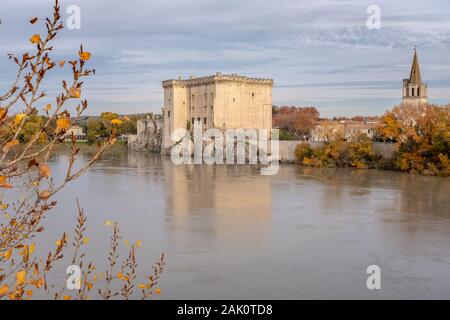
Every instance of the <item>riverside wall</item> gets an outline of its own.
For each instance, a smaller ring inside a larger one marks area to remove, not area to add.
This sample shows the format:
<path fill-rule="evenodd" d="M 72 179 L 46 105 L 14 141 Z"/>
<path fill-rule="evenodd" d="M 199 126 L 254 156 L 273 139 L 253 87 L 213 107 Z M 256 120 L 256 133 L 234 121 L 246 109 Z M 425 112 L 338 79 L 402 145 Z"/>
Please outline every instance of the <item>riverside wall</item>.
<path fill-rule="evenodd" d="M 296 161 L 295 156 L 295 150 L 297 146 L 302 143 L 309 143 L 310 147 L 314 149 L 323 146 L 323 142 L 311 141 L 295 141 L 283 140 L 279 141 L 279 145 L 280 161 L 288 163 Z M 376 153 L 387 159 L 391 159 L 397 150 L 397 146 L 395 144 L 387 143 L 383 143 L 373 142 L 373 148 Z"/>

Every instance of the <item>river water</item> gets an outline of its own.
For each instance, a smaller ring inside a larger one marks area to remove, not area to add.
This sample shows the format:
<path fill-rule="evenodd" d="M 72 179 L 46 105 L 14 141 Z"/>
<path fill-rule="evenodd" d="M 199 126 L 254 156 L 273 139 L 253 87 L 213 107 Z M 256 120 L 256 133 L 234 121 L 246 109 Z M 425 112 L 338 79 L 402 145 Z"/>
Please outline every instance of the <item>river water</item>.
<path fill-rule="evenodd" d="M 41 244 L 52 246 L 62 230 L 74 230 L 77 197 L 88 216 L 88 235 L 90 239 L 87 253 L 100 270 L 106 261 L 110 228 L 104 225 L 107 220 L 118 221 L 124 241 L 141 241 L 142 245 L 138 252 L 140 279 L 162 251 L 167 255 L 167 266 L 159 285 L 163 293 L 156 298 L 175 299 L 349 299 L 450 298 L 450 179 L 416 176 L 389 171 L 303 168 L 295 165 L 282 165 L 278 174 L 273 176 L 261 176 L 257 167 L 245 165 L 235 166 L 173 165 L 168 157 L 127 151 L 123 149 L 104 156 L 83 176 L 57 195 L 58 206 L 45 221 L 47 231 L 40 239 Z M 368 290 L 366 268 L 377 264 L 381 270 L 381 290 Z M 51 165 L 56 181 L 62 177 L 68 158 L 64 152 L 52 159 Z M 63 279 L 66 266 L 63 262 L 56 270 L 56 279 Z M 87 161 L 88 153 L 81 153 L 80 162 Z"/>

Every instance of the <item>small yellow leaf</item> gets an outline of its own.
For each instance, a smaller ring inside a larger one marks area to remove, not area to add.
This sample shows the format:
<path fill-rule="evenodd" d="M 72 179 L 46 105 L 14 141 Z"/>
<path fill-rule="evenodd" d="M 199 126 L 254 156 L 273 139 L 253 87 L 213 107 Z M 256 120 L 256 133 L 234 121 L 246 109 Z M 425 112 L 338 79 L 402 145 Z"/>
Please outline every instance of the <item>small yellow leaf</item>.
<path fill-rule="evenodd" d="M 86 237 L 83 239 L 83 243 L 86 244 L 90 243 L 89 242 L 89 238 L 87 237 Z"/>
<path fill-rule="evenodd" d="M 161 289 L 160 288 L 156 288 L 155 293 L 159 295 L 160 293 L 161 295 Z"/>
<path fill-rule="evenodd" d="M 10 249 L 3 254 L 5 260 L 9 260 L 12 254 L 12 249 Z"/>
<path fill-rule="evenodd" d="M 36 44 L 41 42 L 41 38 L 39 34 L 35 34 L 30 38 L 30 42 L 33 44 Z"/>
<path fill-rule="evenodd" d="M 39 166 L 39 172 L 41 176 L 48 179 L 51 175 L 51 171 L 49 167 L 45 164 L 43 164 Z"/>
<path fill-rule="evenodd" d="M 111 120 L 111 123 L 114 125 L 118 125 L 122 124 L 122 120 L 118 119 L 115 119 Z"/>
<path fill-rule="evenodd" d="M 46 200 L 51 196 L 51 192 L 49 190 L 46 190 L 42 191 L 39 195 L 39 196 L 41 199 Z"/>
<path fill-rule="evenodd" d="M 7 182 L 8 178 L 5 176 L 0 176 L 0 188 L 12 188 L 12 185 Z"/>
<path fill-rule="evenodd" d="M 71 296 L 67 295 L 66 295 L 62 298 L 65 300 L 71 300 Z"/>
<path fill-rule="evenodd" d="M 109 227 L 112 226 L 112 222 L 108 220 L 106 222 L 105 220 L 105 225 Z"/>
<path fill-rule="evenodd" d="M 79 54 L 81 55 L 80 56 L 81 60 L 86 61 L 90 59 L 91 57 L 91 53 L 89 52 L 83 52 Z"/>
<path fill-rule="evenodd" d="M 73 98 L 80 98 L 81 96 L 81 90 L 78 88 L 71 88 L 69 91 L 70 97 Z"/>
<path fill-rule="evenodd" d="M 36 243 L 32 243 L 29 248 L 29 253 L 32 254 L 34 253 L 36 245 L 34 244 Z"/>
<path fill-rule="evenodd" d="M 26 116 L 26 114 L 24 113 L 20 113 L 16 115 L 14 119 L 15 125 L 19 125 Z"/>
<path fill-rule="evenodd" d="M 25 283 L 26 279 L 26 271 L 23 270 L 16 273 L 16 280 L 18 285 L 23 285 Z"/>
<path fill-rule="evenodd" d="M 60 118 L 56 120 L 56 130 L 55 128 L 56 133 L 59 133 L 63 131 L 67 131 L 70 127 L 71 126 L 71 122 L 70 119 L 66 118 Z"/>
<path fill-rule="evenodd" d="M 52 108 L 52 105 L 51 104 L 47 104 L 45 108 L 45 111 L 49 112 Z"/>
<path fill-rule="evenodd" d="M 7 284 L 5 284 L 1 287 L 0 288 L 0 296 L 5 295 L 9 292 L 9 288 Z"/>
<path fill-rule="evenodd" d="M 139 288 L 141 289 L 145 289 L 145 284 L 139 284 L 138 287 Z"/>

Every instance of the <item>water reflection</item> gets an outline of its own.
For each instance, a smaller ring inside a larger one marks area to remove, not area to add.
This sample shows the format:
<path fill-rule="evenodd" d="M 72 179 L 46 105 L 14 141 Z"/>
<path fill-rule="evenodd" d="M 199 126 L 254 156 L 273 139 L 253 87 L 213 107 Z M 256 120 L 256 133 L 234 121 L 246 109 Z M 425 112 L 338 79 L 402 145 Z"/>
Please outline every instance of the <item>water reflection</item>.
<path fill-rule="evenodd" d="M 91 252 L 101 265 L 104 253 L 101 246 L 108 241 L 104 228 L 104 220 L 116 220 L 120 222 L 123 234 L 132 239 L 142 239 L 144 260 L 153 261 L 162 250 L 169 256 L 167 274 L 161 284 L 164 289 L 161 298 L 450 298 L 450 252 L 448 248 L 450 229 L 449 193 L 450 183 L 448 179 L 417 176 L 393 172 L 370 170 L 320 169 L 283 165 L 276 176 L 260 176 L 258 168 L 250 166 L 202 166 L 196 165 L 174 166 L 168 157 L 120 150 L 106 155 L 90 169 L 88 173 L 61 194 L 57 213 L 47 221 L 50 230 L 71 230 L 73 222 L 67 222 L 67 208 L 74 208 L 74 195 L 78 196 L 89 217 L 92 243 L 99 243 Z M 382 292 L 368 291 L 365 286 L 367 265 L 378 263 L 383 271 Z M 62 175 L 66 156 L 62 153 L 53 159 L 52 165 L 56 177 Z M 82 153 L 83 160 L 87 161 L 89 153 Z"/>

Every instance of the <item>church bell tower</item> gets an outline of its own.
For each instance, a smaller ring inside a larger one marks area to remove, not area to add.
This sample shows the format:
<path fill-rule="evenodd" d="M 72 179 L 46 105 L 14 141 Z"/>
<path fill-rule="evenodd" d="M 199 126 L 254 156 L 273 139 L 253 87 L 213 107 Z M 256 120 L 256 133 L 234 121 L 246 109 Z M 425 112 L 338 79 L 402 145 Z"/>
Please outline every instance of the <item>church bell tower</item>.
<path fill-rule="evenodd" d="M 424 104 L 427 103 L 427 96 L 428 94 L 427 89 L 427 85 L 422 82 L 419 64 L 419 61 L 416 48 L 414 50 L 414 56 L 409 79 L 403 79 L 403 104 L 414 105 Z"/>

